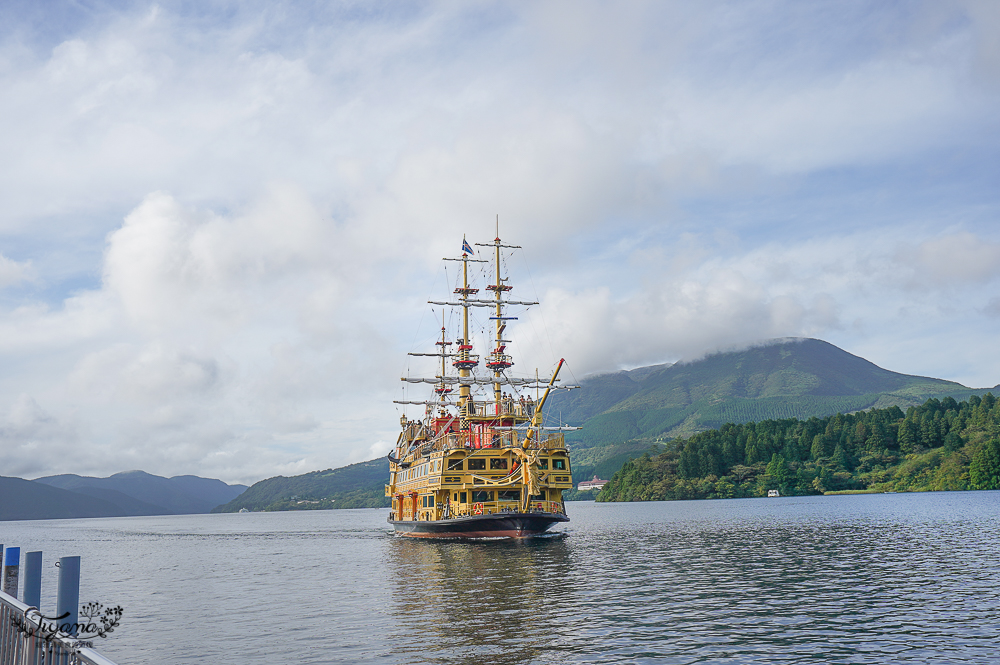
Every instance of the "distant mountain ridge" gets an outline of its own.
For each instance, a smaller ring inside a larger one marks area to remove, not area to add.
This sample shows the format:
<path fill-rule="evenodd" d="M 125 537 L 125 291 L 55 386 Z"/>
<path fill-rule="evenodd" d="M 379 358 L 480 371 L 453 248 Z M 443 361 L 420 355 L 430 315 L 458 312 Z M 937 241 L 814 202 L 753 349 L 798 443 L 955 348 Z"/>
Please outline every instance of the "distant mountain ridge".
<path fill-rule="evenodd" d="M 47 519 L 62 519 L 122 516 L 121 509 L 116 505 L 102 498 L 85 495 L 14 477 L 0 477 L 0 521 Z"/>
<path fill-rule="evenodd" d="M 74 474 L 64 474 L 39 478 L 34 481 L 63 489 L 97 496 L 114 501 L 117 494 L 129 497 L 132 501 L 121 501 L 119 506 L 125 509 L 129 507 L 140 508 L 142 504 L 153 507 L 160 512 L 145 512 L 139 514 L 189 514 L 210 512 L 214 507 L 230 501 L 246 489 L 246 485 L 229 485 L 219 480 L 188 475 L 169 478 L 154 475 L 141 471 L 135 470 L 118 473 L 106 478 L 87 477 Z"/>
<path fill-rule="evenodd" d="M 243 485 L 229 485 L 219 480 L 188 476 L 166 478 L 139 471 L 127 471 L 105 478 L 98 478 L 67 474 L 44 477 L 30 481 L 18 478 L 0 477 L 0 520 L 60 519 L 73 518 L 208 513 L 211 509 L 236 497 L 247 488 Z"/>

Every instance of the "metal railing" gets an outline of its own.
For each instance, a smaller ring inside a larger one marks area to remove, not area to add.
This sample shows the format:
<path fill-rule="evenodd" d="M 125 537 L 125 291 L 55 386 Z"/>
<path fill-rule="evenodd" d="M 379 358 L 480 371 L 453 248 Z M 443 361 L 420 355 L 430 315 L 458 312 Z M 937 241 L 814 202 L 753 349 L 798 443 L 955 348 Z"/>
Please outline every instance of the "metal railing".
<path fill-rule="evenodd" d="M 4 665 L 117 665 L 112 661 L 101 655 L 88 646 L 90 640 L 79 640 L 64 633 L 53 634 L 41 626 L 38 612 L 30 612 L 33 608 L 6 593 L 0 592 L 0 662 Z"/>
<path fill-rule="evenodd" d="M 511 415 L 523 417 L 529 417 L 533 415 L 535 404 L 532 402 L 521 402 L 517 400 L 509 399 L 504 399 L 499 402 L 494 401 L 476 402 L 470 402 L 468 406 L 471 407 L 471 415 L 488 417 L 498 415 Z"/>
<path fill-rule="evenodd" d="M 434 451 L 442 451 L 462 449 L 497 448 L 505 448 L 520 447 L 522 443 L 519 433 L 513 430 L 491 430 L 483 433 L 473 432 L 459 432 L 445 434 L 420 446 L 421 452 L 425 454 Z M 535 438 L 528 447 L 528 449 L 546 450 L 565 449 L 565 439 L 562 433 L 547 434 L 544 438 Z"/>
<path fill-rule="evenodd" d="M 443 508 L 439 511 L 442 515 L 438 518 L 450 518 L 485 515 L 502 514 L 518 515 L 519 514 L 545 512 L 560 514 L 566 514 L 562 502 L 532 499 L 526 509 L 520 505 L 520 499 L 515 500 L 507 500 L 476 502 L 472 502 L 465 504 L 457 504 L 453 507 Z"/>

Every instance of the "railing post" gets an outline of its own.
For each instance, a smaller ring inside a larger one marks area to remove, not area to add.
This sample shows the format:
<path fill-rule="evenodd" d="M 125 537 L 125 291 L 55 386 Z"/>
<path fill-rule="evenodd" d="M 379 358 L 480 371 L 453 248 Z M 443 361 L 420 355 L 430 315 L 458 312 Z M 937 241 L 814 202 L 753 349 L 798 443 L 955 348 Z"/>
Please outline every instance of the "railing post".
<path fill-rule="evenodd" d="M 9 547 L 4 554 L 3 587 L 2 588 L 3 592 L 15 598 L 17 597 L 19 575 L 20 547 Z"/>
<path fill-rule="evenodd" d="M 42 551 L 34 551 L 25 554 L 25 571 L 23 601 L 29 606 L 40 608 L 42 555 Z"/>
<path fill-rule="evenodd" d="M 65 623 L 69 624 L 73 635 L 77 633 L 75 624 L 78 624 L 79 610 L 80 556 L 60 557 L 58 564 L 59 568 L 56 617 L 69 613 L 65 619 L 60 620 L 60 625 Z"/>

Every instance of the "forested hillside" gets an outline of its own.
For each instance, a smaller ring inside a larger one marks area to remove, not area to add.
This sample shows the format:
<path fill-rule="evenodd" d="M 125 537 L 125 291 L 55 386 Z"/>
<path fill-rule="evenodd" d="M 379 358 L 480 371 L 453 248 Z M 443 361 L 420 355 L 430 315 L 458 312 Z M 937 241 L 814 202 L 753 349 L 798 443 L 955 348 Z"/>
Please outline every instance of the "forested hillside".
<path fill-rule="evenodd" d="M 950 397 L 928 400 L 922 405 L 908 408 L 905 413 L 897 406 L 823 418 L 766 420 L 725 426 L 671 442 L 663 453 L 643 456 L 625 463 L 599 495 L 597 501 L 623 501 L 766 496 L 768 489 L 777 489 L 784 495 L 803 495 L 837 491 L 903 491 L 1000 489 L 1000 402 L 989 392 L 983 397 L 973 396 L 961 403 Z"/>
<path fill-rule="evenodd" d="M 388 461 L 384 458 L 333 469 L 329 469 L 291 477 L 277 476 L 256 483 L 229 503 L 216 508 L 211 512 L 237 512 L 242 509 L 254 511 L 309 510 L 325 509 L 382 507 L 389 505 L 389 500 L 384 495 L 384 486 L 389 474 Z"/>
<path fill-rule="evenodd" d="M 960 400 L 983 395 L 990 389 L 973 389 L 951 381 L 892 372 L 826 342 L 814 339 L 780 339 L 739 351 L 721 352 L 690 362 L 652 366 L 584 378 L 579 389 L 554 395 L 546 412 L 552 423 L 583 425 L 583 430 L 567 434 L 574 460 L 574 477 L 578 482 L 596 475 L 609 479 L 625 462 L 647 451 L 660 452 L 664 443 L 675 437 L 685 437 L 733 423 L 788 419 L 805 419 L 877 408 L 918 406 L 930 398 Z M 590 494 L 567 493 L 568 498 L 590 498 Z"/>

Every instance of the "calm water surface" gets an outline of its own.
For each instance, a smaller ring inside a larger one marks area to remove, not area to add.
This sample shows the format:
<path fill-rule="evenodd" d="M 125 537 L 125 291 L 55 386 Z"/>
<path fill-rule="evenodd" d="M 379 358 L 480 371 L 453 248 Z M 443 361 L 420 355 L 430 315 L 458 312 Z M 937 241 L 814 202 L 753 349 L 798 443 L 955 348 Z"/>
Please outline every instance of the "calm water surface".
<path fill-rule="evenodd" d="M 618 504 L 569 503 L 571 519 L 558 537 L 527 542 L 429 542 L 396 538 L 385 525 L 387 510 L 208 515 L 0 523 L 0 543 L 45 551 L 43 610 L 55 608 L 56 557 L 82 555 L 81 599 L 125 607 L 121 628 L 94 646 L 119 663 L 474 663 L 499 665 L 534 663 L 1000 663 L 1000 491 Z"/>

